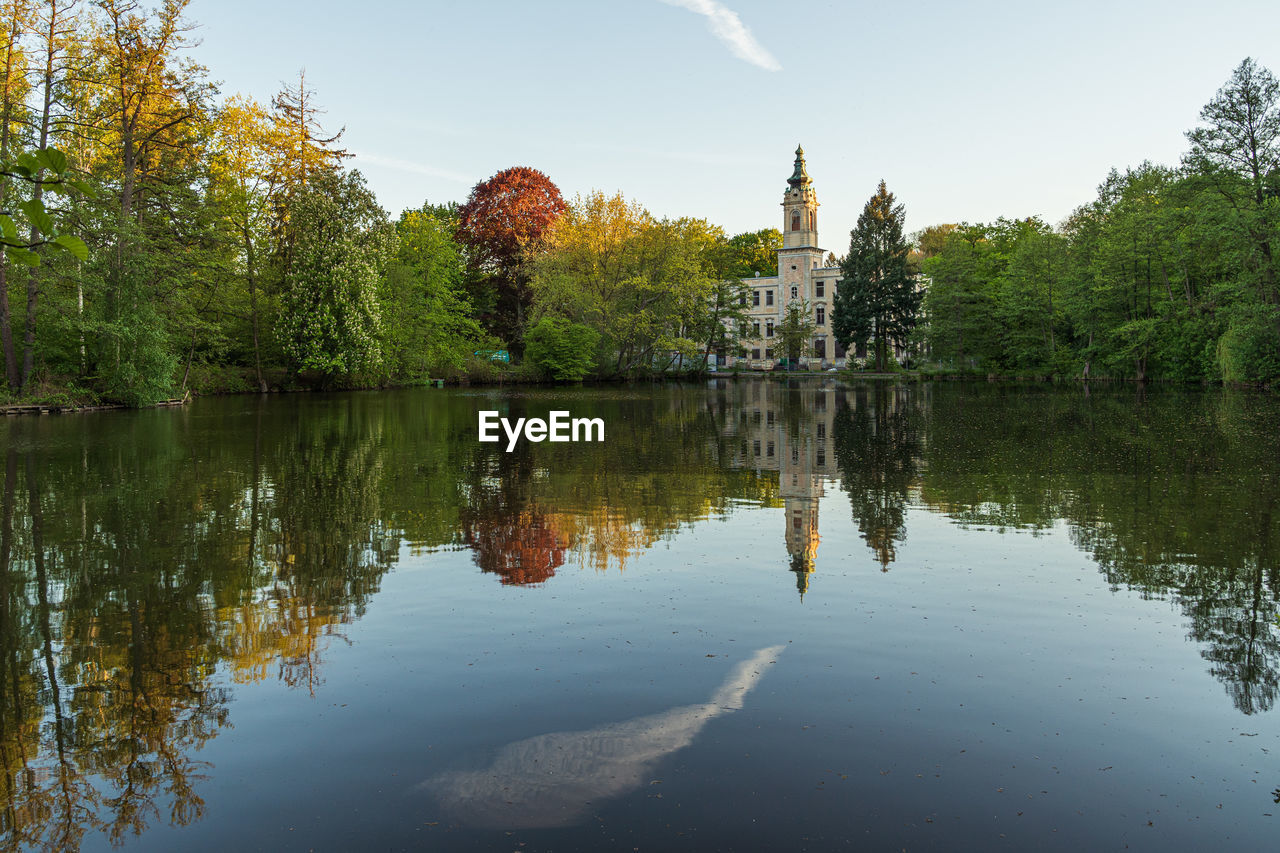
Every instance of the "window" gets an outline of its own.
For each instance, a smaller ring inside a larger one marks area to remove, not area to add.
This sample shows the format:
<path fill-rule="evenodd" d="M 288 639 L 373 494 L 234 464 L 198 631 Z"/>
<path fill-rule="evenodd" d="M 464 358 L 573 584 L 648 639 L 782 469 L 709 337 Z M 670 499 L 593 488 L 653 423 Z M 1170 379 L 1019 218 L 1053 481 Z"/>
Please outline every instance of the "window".
<path fill-rule="evenodd" d="M 755 321 L 752 325 L 752 336 L 756 338 L 760 337 L 760 323 Z"/>
<path fill-rule="evenodd" d="M 791 450 L 791 457 L 793 463 L 799 463 L 799 451 L 798 447 L 793 446 Z M 797 510 L 797 515 L 799 514 Z"/>
<path fill-rule="evenodd" d="M 790 289 L 790 295 L 793 300 L 798 297 L 798 287 L 793 285 Z"/>
<path fill-rule="evenodd" d="M 753 454 L 758 457 L 761 452 L 761 440 L 753 440 Z"/>
<path fill-rule="evenodd" d="M 746 306 L 747 302 L 747 297 L 745 292 L 740 294 L 739 304 L 742 306 Z"/>
<path fill-rule="evenodd" d="M 753 306 L 760 306 L 760 291 L 756 289 L 753 293 Z"/>
<path fill-rule="evenodd" d="M 768 320 L 766 324 L 766 337 L 770 338 L 774 336 L 774 324 L 772 320 Z"/>
<path fill-rule="evenodd" d="M 774 457 L 775 453 L 775 445 L 773 441 L 769 441 L 766 446 L 766 456 L 770 458 Z"/>
<path fill-rule="evenodd" d="M 767 290 L 765 294 L 766 298 L 766 306 L 772 306 L 774 303 L 774 295 L 772 290 Z"/>
<path fill-rule="evenodd" d="M 824 391 L 817 394 L 815 401 L 815 412 L 825 412 L 827 408 L 827 399 L 826 392 Z"/>
<path fill-rule="evenodd" d="M 790 231 L 800 231 L 800 215 L 799 211 L 793 211 L 791 219 Z"/>
<path fill-rule="evenodd" d="M 772 427 L 775 422 L 775 414 L 773 410 L 767 410 L 766 415 L 766 422 L 767 426 Z"/>
<path fill-rule="evenodd" d="M 816 458 L 816 463 L 819 468 L 825 466 L 825 452 L 821 449 L 817 451 Z"/>
<path fill-rule="evenodd" d="M 760 360 L 760 348 L 753 348 L 751 351 L 751 356 L 752 360 Z"/>
<path fill-rule="evenodd" d="M 773 360 L 773 348 L 765 348 L 765 356 L 766 360 Z"/>
<path fill-rule="evenodd" d="M 818 306 L 815 310 L 815 315 L 816 325 L 821 326 L 825 325 L 825 306 Z"/>
<path fill-rule="evenodd" d="M 758 425 L 761 421 L 760 409 L 755 409 L 752 413 L 752 423 Z"/>
<path fill-rule="evenodd" d="M 817 281 L 815 284 L 815 296 L 821 298 L 825 297 L 825 281 Z"/>
<path fill-rule="evenodd" d="M 802 514 L 800 510 L 793 511 L 793 527 L 796 531 L 800 531 L 803 527 Z"/>
<path fill-rule="evenodd" d="M 809 213 L 809 230 L 816 230 L 816 211 L 811 210 Z"/>
<path fill-rule="evenodd" d="M 825 359 L 826 355 L 825 350 L 825 339 L 817 339 L 814 343 L 814 350 L 815 356 L 819 359 Z"/>
<path fill-rule="evenodd" d="M 745 321 L 740 321 L 738 325 L 738 338 L 745 338 L 747 335 L 747 326 Z"/>
<path fill-rule="evenodd" d="M 825 439 L 826 435 L 826 423 L 819 423 L 816 427 L 816 435 L 819 440 Z"/>

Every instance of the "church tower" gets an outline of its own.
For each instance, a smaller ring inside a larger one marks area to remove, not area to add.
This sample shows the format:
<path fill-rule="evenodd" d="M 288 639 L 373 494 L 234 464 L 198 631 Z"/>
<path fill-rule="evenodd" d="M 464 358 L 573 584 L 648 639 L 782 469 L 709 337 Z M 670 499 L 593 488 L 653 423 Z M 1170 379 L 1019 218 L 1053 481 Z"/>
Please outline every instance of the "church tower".
<path fill-rule="evenodd" d="M 778 312 L 780 318 L 785 312 L 785 306 L 794 298 L 814 299 L 810 289 L 811 271 L 821 266 L 825 252 L 817 244 L 817 209 L 819 205 L 813 185 L 807 171 L 802 147 L 797 147 L 794 168 L 783 197 L 783 247 L 778 253 L 780 293 Z"/>
<path fill-rule="evenodd" d="M 817 213 L 818 203 L 811 179 L 807 171 L 802 147 L 797 147 L 793 173 L 788 180 L 788 188 L 785 192 L 782 204 L 784 208 L 783 249 L 817 248 Z"/>

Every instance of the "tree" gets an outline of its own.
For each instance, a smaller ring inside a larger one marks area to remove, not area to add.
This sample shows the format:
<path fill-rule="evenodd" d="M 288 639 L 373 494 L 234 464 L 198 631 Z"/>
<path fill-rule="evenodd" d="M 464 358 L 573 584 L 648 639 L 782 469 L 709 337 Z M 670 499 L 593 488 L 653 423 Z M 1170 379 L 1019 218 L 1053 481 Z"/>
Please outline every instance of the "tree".
<path fill-rule="evenodd" d="M 58 95 L 69 69 L 68 60 L 79 23 L 76 14 L 77 0 L 46 0 L 42 9 L 33 10 L 33 25 L 40 43 L 42 63 L 38 73 L 39 81 L 40 110 L 36 119 L 35 145 L 36 151 L 46 151 L 50 145 L 50 137 L 57 114 L 65 109 Z M 20 394 L 30 380 L 34 362 L 40 282 L 37 266 L 33 265 L 29 271 L 22 366 L 17 389 Z M 35 215 L 30 217 L 31 224 L 28 241 L 31 246 L 40 245 L 42 233 L 54 246 L 62 245 L 56 233 L 46 230 L 53 223 L 46 217 Z M 41 179 L 44 164 L 37 163 L 31 202 L 33 206 L 41 205 L 45 184 Z M 87 250 L 82 244 L 74 248 L 81 261 L 87 257 Z M 65 157 L 52 158 L 52 165 L 57 166 L 65 162 Z"/>
<path fill-rule="evenodd" d="M 640 204 L 627 202 L 620 193 L 608 198 L 599 191 L 577 198 L 549 235 L 547 251 L 531 268 L 536 313 L 560 316 L 591 326 L 602 334 L 602 351 L 617 354 L 611 372 L 621 374 L 667 368 L 703 360 L 708 342 L 714 343 L 722 333 L 715 326 L 731 315 L 728 303 L 740 295 L 733 285 L 725 285 L 717 272 L 724 241 L 723 231 L 704 220 L 689 218 L 655 220 Z"/>
<path fill-rule="evenodd" d="M 277 183 L 294 187 L 305 186 L 311 176 L 338 168 L 344 159 L 353 156 L 344 149 L 332 147 L 338 143 L 345 131 L 345 126 L 330 136 L 321 128 L 318 117 L 325 112 L 315 104 L 315 93 L 306 86 L 305 69 L 300 69 L 296 89 L 285 84 L 272 100 L 276 126 L 281 138 Z"/>
<path fill-rule="evenodd" d="M 774 227 L 753 232 L 746 232 L 730 237 L 726 244 L 726 259 L 723 265 L 722 273 L 727 278 L 750 278 L 758 275 L 767 276 L 777 275 L 777 252 L 782 246 L 784 235 Z"/>
<path fill-rule="evenodd" d="M 26 3 L 12 2 L 7 5 L 4 32 L 0 33 L 3 43 L 0 59 L 0 161 L 7 160 L 14 148 L 14 137 L 22 130 L 28 84 L 27 77 L 27 59 L 20 41 L 25 29 L 29 26 L 28 18 L 30 11 Z M 20 384 L 20 376 L 14 343 L 7 282 L 8 258 L 0 252 L 0 347 L 3 351 L 7 381 L 10 387 L 16 390 Z M 9 181 L 0 176 L 0 206 L 7 206 L 10 201 Z"/>
<path fill-rule="evenodd" d="M 270 180 L 274 213 L 275 258 L 278 274 L 281 278 L 289 274 L 294 252 L 293 231 L 289 226 L 295 202 L 314 177 L 335 172 L 350 155 L 345 149 L 335 147 L 346 129 L 330 134 L 321 128 L 319 117 L 325 112 L 316 103 L 315 92 L 307 88 L 305 69 L 300 69 L 296 89 L 286 84 L 272 99 L 272 117 L 275 137 Z"/>
<path fill-rule="evenodd" d="M 212 195 L 238 249 L 238 266 L 246 284 L 255 377 L 260 390 L 266 392 L 267 386 L 262 369 L 259 292 L 267 259 L 272 198 L 277 177 L 271 161 L 280 149 L 281 140 L 277 128 L 264 107 L 252 99 L 237 95 L 227 101 L 217 116 L 213 155 L 211 159 Z"/>
<path fill-rule="evenodd" d="M 598 332 L 587 326 L 552 317 L 544 317 L 529 329 L 525 336 L 525 357 L 557 381 L 579 381 L 588 374 L 595 365 L 595 352 L 600 337 Z"/>
<path fill-rule="evenodd" d="M 800 298 L 789 301 L 780 325 L 774 330 L 779 342 L 779 347 L 791 364 L 810 354 L 813 335 L 816 329 L 816 321 L 811 305 L 807 299 Z"/>
<path fill-rule="evenodd" d="M 406 211 L 396 225 L 397 248 L 380 286 L 379 302 L 381 313 L 392 321 L 383 324 L 382 351 L 386 375 L 395 379 L 412 381 L 429 376 L 431 371 L 443 367 L 461 367 L 469 355 L 485 344 L 486 336 L 474 318 L 472 308 L 461 286 L 464 274 L 462 252 L 454 240 L 452 222 L 446 208 L 424 205 L 421 209 Z"/>
<path fill-rule="evenodd" d="M 850 250 L 841 265 L 841 280 L 834 303 L 833 330 L 836 337 L 846 347 L 875 340 L 877 370 L 887 370 L 888 345 L 905 346 L 908 336 L 915 325 L 922 295 L 908 267 L 909 246 L 903 236 L 904 209 L 887 190 L 882 179 L 875 195 L 869 199 L 851 235 Z"/>
<path fill-rule="evenodd" d="M 193 26 L 182 17 L 189 0 L 166 0 L 153 11 L 126 0 L 102 0 L 93 48 L 97 62 L 89 71 L 89 91 L 80 93 L 75 120 L 78 132 L 93 136 L 96 158 L 89 166 L 93 179 L 101 185 L 95 210 L 101 243 L 112 248 L 96 257 L 89 272 L 99 286 L 88 327 L 91 346 L 89 366 L 110 398 L 142 404 L 169 396 L 175 385 L 179 346 L 208 329 L 197 310 L 215 296 L 220 279 L 191 276 L 192 268 L 204 263 L 212 223 L 201 199 L 203 139 L 212 89 L 201 66 L 180 57 Z"/>
<path fill-rule="evenodd" d="M 713 351 L 722 353 L 732 344 L 735 348 L 741 336 L 738 332 L 749 316 L 747 305 L 750 289 L 741 279 L 731 278 L 715 280 L 709 302 L 709 309 L 704 319 L 704 325 L 706 329 L 703 365 L 705 367 Z"/>
<path fill-rule="evenodd" d="M 1210 178 L 1220 191 L 1230 196 L 1250 214 L 1245 222 L 1262 255 L 1262 297 L 1269 302 L 1277 302 L 1276 278 L 1270 235 L 1275 231 L 1275 218 L 1264 215 L 1264 207 L 1270 207 L 1274 215 L 1280 193 L 1280 84 L 1269 70 L 1247 57 L 1235 70 L 1231 78 L 1200 112 L 1202 126 L 1186 132 L 1192 148 L 1184 158 L 1188 166 Z M 1237 192 L 1232 178 L 1243 179 L 1245 192 Z"/>
<path fill-rule="evenodd" d="M 981 360 L 991 358 L 998 352 L 999 330 L 995 321 L 995 299 L 991 283 L 994 277 L 993 253 L 986 226 L 965 223 L 948 231 L 941 248 L 923 261 L 924 272 L 930 280 L 924 299 L 924 305 L 929 324 L 928 346 L 937 361 L 947 360 L 956 368 L 964 370 Z"/>
<path fill-rule="evenodd" d="M 529 167 L 519 166 L 506 169 L 475 185 L 459 213 L 458 239 L 472 250 L 472 263 L 491 278 L 496 288 L 495 308 L 488 319 L 490 330 L 518 349 L 523 335 L 526 313 L 532 301 L 525 264 L 540 251 L 547 231 L 568 209 L 558 188 L 544 173 Z"/>
<path fill-rule="evenodd" d="M 1002 354 L 1005 366 L 1019 372 L 1045 374 L 1054 372 L 1057 344 L 1056 324 L 1062 306 L 1055 303 L 1055 296 L 1060 303 L 1062 284 L 1066 271 L 1066 241 L 1041 220 L 1033 217 L 1011 223 L 1007 267 L 997 284 L 997 323 L 1002 332 Z"/>
<path fill-rule="evenodd" d="M 278 333 L 286 353 L 300 370 L 318 371 L 330 378 L 376 367 L 381 362 L 378 284 L 394 245 L 394 233 L 359 172 L 317 174 L 298 196 L 291 219 L 295 256 L 284 283 Z"/>

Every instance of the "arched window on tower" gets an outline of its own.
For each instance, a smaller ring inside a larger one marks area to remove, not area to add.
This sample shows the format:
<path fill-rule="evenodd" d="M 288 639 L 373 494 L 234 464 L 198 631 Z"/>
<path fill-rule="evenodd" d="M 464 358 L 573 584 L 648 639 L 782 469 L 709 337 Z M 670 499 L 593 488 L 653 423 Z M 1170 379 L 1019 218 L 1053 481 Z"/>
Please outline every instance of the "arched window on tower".
<path fill-rule="evenodd" d="M 816 230 L 816 211 L 809 211 L 809 230 Z"/>
<path fill-rule="evenodd" d="M 791 221 L 791 231 L 800 231 L 800 215 L 799 211 L 793 211 Z"/>

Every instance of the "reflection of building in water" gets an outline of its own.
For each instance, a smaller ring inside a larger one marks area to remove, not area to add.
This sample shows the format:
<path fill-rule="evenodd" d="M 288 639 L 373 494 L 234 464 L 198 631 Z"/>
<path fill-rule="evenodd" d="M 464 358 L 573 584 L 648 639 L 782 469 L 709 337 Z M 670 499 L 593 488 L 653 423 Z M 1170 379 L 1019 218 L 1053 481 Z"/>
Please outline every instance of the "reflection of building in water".
<path fill-rule="evenodd" d="M 798 589 L 802 596 L 807 591 L 809 576 L 813 571 L 819 538 L 818 531 L 818 514 L 819 500 L 823 495 L 822 480 L 815 469 L 818 441 L 814 436 L 803 433 L 796 435 L 784 435 L 783 444 L 786 449 L 782 456 L 779 475 L 786 522 L 785 537 L 792 571 L 796 572 Z"/>
<path fill-rule="evenodd" d="M 813 573 L 819 540 L 818 523 L 819 501 L 824 496 L 823 481 L 836 471 L 830 442 L 837 389 L 807 382 L 801 387 L 789 387 L 772 381 L 752 382 L 744 388 L 737 424 L 730 424 L 730 432 L 740 436 L 735 464 L 761 471 L 777 471 L 785 518 L 785 542 L 801 597 L 808 590 L 809 576 Z"/>

